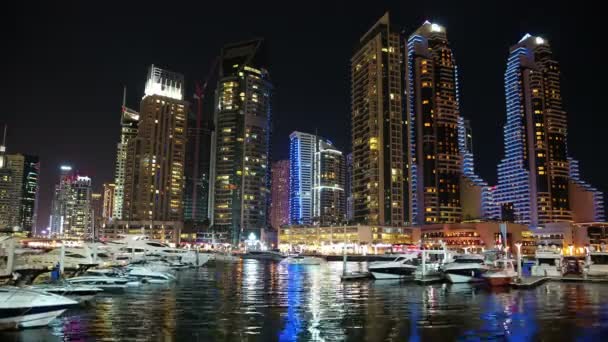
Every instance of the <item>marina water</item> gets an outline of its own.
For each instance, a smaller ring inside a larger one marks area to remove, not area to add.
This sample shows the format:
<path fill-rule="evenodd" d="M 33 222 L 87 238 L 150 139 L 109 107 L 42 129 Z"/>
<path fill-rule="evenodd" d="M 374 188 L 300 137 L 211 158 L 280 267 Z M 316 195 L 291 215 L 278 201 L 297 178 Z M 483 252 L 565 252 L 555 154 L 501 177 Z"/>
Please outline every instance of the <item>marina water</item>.
<path fill-rule="evenodd" d="M 286 265 L 255 260 L 244 260 L 240 262 L 178 271 L 178 282 L 167 285 L 148 285 L 128 290 L 121 294 L 102 294 L 89 303 L 68 311 L 48 327 L 0 333 L 0 341 L 101 341 L 105 340 L 174 341 L 399 341 L 508 339 L 515 341 L 535 340 L 558 341 L 607 339 L 608 333 L 608 285 L 550 282 L 529 290 L 491 289 L 481 285 L 457 284 L 438 284 L 425 286 L 399 281 L 368 281 L 341 283 L 339 275 L 342 271 L 342 262 L 329 262 L 319 266 Z M 348 270 L 365 269 L 365 263 L 348 263 Z"/>

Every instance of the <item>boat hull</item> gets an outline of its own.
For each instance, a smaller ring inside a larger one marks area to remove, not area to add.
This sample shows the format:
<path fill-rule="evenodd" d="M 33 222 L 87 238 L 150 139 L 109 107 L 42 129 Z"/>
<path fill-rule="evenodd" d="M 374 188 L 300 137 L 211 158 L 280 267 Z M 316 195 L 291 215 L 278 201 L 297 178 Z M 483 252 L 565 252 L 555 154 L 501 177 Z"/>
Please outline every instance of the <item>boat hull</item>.
<path fill-rule="evenodd" d="M 512 281 L 512 277 L 487 277 L 486 280 L 490 286 L 496 287 L 501 286 L 505 286 L 509 285 Z"/>
<path fill-rule="evenodd" d="M 18 329 L 21 328 L 29 328 L 46 326 L 54 319 L 63 313 L 68 308 L 73 305 L 57 305 L 53 306 L 49 306 L 29 308 L 0 309 L 0 327 L 10 327 Z"/>
<path fill-rule="evenodd" d="M 373 277 L 378 280 L 403 279 L 413 278 L 414 276 L 415 269 L 403 268 L 387 268 L 383 269 L 369 269 Z"/>
<path fill-rule="evenodd" d="M 464 283 L 479 282 L 483 281 L 482 275 L 485 273 L 485 270 L 479 269 L 462 269 L 458 270 L 448 270 L 444 272 L 445 276 L 450 283 Z"/>

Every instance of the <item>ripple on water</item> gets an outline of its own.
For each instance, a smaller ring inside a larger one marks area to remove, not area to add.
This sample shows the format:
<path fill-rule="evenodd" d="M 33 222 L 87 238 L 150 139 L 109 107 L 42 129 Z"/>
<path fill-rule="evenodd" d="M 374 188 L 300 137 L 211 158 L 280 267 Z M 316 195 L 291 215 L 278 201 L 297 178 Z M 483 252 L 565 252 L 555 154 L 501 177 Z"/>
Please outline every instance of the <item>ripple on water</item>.
<path fill-rule="evenodd" d="M 78 341 L 152 340 L 173 341 L 276 341 L 308 340 L 319 341 L 389 341 L 451 339 L 468 340 L 491 339 L 534 340 L 541 336 L 546 340 L 597 339 L 608 332 L 608 286 L 593 284 L 548 283 L 531 290 L 489 290 L 483 286 L 462 284 L 421 286 L 409 283 L 388 281 L 339 282 L 343 263 L 330 262 L 320 266 L 288 266 L 245 259 L 240 263 L 205 267 L 198 270 L 184 270 L 179 273 L 177 283 L 169 286 L 150 285 L 127 290 L 125 294 L 99 296 L 94 302 L 69 311 L 47 328 L 4 333 L 1 341 L 50 341 L 55 340 Z M 348 263 L 349 270 L 365 269 L 365 263 Z"/>

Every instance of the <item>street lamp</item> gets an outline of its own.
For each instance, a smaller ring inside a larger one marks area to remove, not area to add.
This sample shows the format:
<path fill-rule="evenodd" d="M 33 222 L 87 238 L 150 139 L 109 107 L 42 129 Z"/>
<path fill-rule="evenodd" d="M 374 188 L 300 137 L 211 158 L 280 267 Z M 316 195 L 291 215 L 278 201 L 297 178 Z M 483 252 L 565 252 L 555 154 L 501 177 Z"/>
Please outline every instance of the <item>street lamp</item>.
<path fill-rule="evenodd" d="M 569 253 L 572 257 L 573 254 L 573 250 L 574 248 L 573 244 L 569 244 Z"/>
<path fill-rule="evenodd" d="M 518 277 L 520 280 L 522 275 L 521 264 L 521 249 L 522 243 L 518 241 L 518 242 L 515 243 L 515 245 L 517 249 L 517 267 Z"/>

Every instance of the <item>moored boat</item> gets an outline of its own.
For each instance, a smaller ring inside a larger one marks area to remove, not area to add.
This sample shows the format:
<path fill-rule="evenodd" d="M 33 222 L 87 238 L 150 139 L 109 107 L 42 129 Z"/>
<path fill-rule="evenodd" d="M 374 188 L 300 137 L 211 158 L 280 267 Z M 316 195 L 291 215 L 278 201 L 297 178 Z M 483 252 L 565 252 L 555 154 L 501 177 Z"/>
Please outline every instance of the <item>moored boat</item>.
<path fill-rule="evenodd" d="M 415 272 L 419 263 L 417 257 L 417 253 L 413 253 L 411 254 L 402 254 L 397 256 L 394 260 L 385 262 L 374 262 L 369 265 L 368 268 L 373 277 L 378 280 L 387 279 L 398 279 L 413 278 Z"/>
<path fill-rule="evenodd" d="M 481 276 L 487 281 L 489 285 L 494 286 L 505 286 L 510 284 L 517 275 L 514 266 L 512 259 L 499 259 L 494 262 L 494 267 Z"/>
<path fill-rule="evenodd" d="M 10 328 L 14 329 L 44 326 L 48 325 L 51 321 L 60 315 L 67 309 L 79 303 L 74 300 L 43 291 L 26 288 L 8 287 L 2 287 L 0 290 L 0 328 Z"/>

